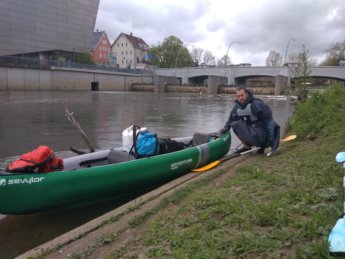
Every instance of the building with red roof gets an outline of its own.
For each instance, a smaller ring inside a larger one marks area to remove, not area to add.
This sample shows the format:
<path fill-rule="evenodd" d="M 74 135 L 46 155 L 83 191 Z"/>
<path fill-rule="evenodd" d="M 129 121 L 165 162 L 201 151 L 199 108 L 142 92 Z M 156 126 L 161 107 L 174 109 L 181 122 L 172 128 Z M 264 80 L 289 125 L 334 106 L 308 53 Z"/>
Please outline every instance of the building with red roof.
<path fill-rule="evenodd" d="M 109 59 L 111 52 L 111 45 L 105 31 L 98 31 L 97 29 L 97 31 L 93 33 L 93 37 L 92 44 L 91 49 L 92 47 L 92 53 L 93 59 L 96 64 L 110 64 Z"/>

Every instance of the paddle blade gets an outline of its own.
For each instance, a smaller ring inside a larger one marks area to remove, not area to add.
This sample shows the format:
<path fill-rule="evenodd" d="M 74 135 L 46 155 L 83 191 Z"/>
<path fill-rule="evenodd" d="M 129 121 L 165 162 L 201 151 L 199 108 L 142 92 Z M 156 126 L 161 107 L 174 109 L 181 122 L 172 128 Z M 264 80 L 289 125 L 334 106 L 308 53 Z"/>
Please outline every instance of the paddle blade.
<path fill-rule="evenodd" d="M 279 140 L 282 142 L 287 142 L 293 140 L 297 138 L 297 135 L 291 135 L 287 137 L 284 137 L 286 138 Z"/>
<path fill-rule="evenodd" d="M 217 160 L 211 163 L 206 165 L 207 166 L 199 167 L 201 168 L 192 169 L 193 172 L 203 172 L 211 169 L 215 167 L 222 161 L 219 160 Z"/>
<path fill-rule="evenodd" d="M 329 236 L 328 243 L 329 241 L 329 251 L 332 253 L 345 253 L 345 223 L 344 218 L 339 218 L 335 226 L 333 228 Z"/>

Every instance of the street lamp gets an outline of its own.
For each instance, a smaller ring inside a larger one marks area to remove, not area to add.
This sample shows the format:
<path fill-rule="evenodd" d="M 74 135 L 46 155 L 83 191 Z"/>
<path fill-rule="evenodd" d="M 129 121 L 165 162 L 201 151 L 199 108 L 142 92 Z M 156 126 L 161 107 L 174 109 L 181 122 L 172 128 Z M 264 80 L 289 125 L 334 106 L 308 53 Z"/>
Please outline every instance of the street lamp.
<path fill-rule="evenodd" d="M 286 48 L 285 54 L 284 65 L 286 64 L 287 55 L 290 42 L 291 41 L 296 41 L 296 38 L 295 40 L 292 36 L 288 41 Z"/>
<path fill-rule="evenodd" d="M 227 61 L 229 49 L 230 49 L 231 45 L 235 43 L 242 44 L 241 42 L 236 41 L 232 41 L 229 45 L 226 53 L 224 65 L 226 68 L 227 64 Z"/>
<path fill-rule="evenodd" d="M 175 63 L 175 69 L 177 66 L 177 62 L 179 54 L 182 48 L 185 46 L 185 47 L 189 45 L 193 47 L 194 47 L 194 45 L 188 44 L 182 44 L 182 45 L 179 49 L 176 56 Z"/>
<path fill-rule="evenodd" d="M 73 48 L 73 66 L 75 66 L 75 48 Z"/>

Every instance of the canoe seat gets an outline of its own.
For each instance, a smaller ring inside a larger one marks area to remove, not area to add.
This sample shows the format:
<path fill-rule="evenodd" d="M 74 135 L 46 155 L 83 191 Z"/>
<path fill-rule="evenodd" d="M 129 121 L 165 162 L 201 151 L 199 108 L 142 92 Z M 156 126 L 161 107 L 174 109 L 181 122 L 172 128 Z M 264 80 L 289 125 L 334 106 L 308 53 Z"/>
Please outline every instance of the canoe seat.
<path fill-rule="evenodd" d="M 128 161 L 130 160 L 130 156 L 128 152 L 120 150 L 117 150 L 111 149 L 109 153 L 108 154 L 107 159 L 109 164 L 121 163 L 122 162 Z"/>
<path fill-rule="evenodd" d="M 210 139 L 210 134 L 206 133 L 197 132 L 193 134 L 192 145 L 193 146 L 198 146 L 202 144 L 208 143 Z"/>
<path fill-rule="evenodd" d="M 103 165 L 107 164 L 107 158 L 105 157 L 100 157 L 102 158 L 98 158 L 86 160 L 79 163 L 79 166 L 82 167 L 91 167 Z"/>

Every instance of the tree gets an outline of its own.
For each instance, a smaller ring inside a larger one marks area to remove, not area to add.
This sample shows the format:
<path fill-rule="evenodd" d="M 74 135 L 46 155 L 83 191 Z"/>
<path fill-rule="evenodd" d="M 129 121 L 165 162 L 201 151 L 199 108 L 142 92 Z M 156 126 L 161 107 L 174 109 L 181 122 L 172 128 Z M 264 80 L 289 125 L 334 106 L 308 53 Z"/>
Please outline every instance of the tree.
<path fill-rule="evenodd" d="M 199 66 L 202 62 L 202 61 L 204 50 L 200 48 L 194 48 L 192 49 L 190 54 L 193 61 L 194 65 Z"/>
<path fill-rule="evenodd" d="M 226 63 L 227 65 L 227 66 L 231 64 L 231 58 L 229 56 L 225 55 L 220 59 L 218 60 L 217 65 L 219 67 L 224 67 L 225 65 Z"/>
<path fill-rule="evenodd" d="M 207 50 L 204 52 L 203 59 L 203 64 L 208 65 L 214 66 L 216 63 L 216 59 L 212 52 Z"/>
<path fill-rule="evenodd" d="M 195 66 L 203 65 L 207 65 L 214 66 L 216 62 L 215 61 L 216 59 L 214 55 L 210 51 L 199 48 L 193 48 L 190 53 Z"/>
<path fill-rule="evenodd" d="M 266 60 L 266 66 L 281 66 L 282 64 L 282 57 L 280 53 L 276 51 L 272 50 L 271 49 Z"/>
<path fill-rule="evenodd" d="M 151 60 L 151 64 L 156 66 L 160 68 L 168 68 L 179 67 L 187 67 L 192 66 L 193 62 L 188 50 L 183 44 L 181 40 L 174 36 L 170 36 L 164 39 L 163 43 L 159 44 L 156 46 L 152 46 L 149 51 L 149 55 L 153 58 Z"/>
<path fill-rule="evenodd" d="M 91 54 L 87 53 L 77 53 L 75 61 L 76 63 L 85 64 L 95 64 L 95 63 Z"/>
<path fill-rule="evenodd" d="M 337 66 L 339 65 L 341 60 L 345 60 L 345 39 L 342 43 L 340 42 L 333 44 L 326 50 L 327 56 L 325 60 L 321 63 L 321 65 L 326 66 Z"/>
<path fill-rule="evenodd" d="M 294 83 L 290 86 L 297 96 L 299 101 L 304 102 L 307 100 L 310 86 L 309 85 L 309 77 L 311 73 L 311 68 L 310 70 L 311 63 L 311 59 L 309 54 L 309 50 L 306 50 L 305 46 L 303 44 L 302 50 L 303 51 L 298 54 L 298 63 L 294 68 L 293 75 L 294 79 Z"/>

